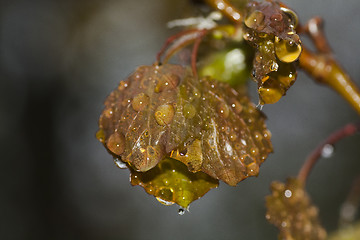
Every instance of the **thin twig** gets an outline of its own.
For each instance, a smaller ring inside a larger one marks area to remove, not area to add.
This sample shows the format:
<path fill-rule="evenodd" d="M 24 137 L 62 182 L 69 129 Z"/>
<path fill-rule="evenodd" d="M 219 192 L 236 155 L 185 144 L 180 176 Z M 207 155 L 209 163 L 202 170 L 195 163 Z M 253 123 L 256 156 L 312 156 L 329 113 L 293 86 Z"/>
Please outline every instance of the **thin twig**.
<path fill-rule="evenodd" d="M 207 4 L 211 6 L 213 8 L 221 12 L 225 17 L 238 24 L 242 24 L 243 18 L 243 14 L 235 7 L 226 0 L 206 0 Z"/>
<path fill-rule="evenodd" d="M 350 123 L 345 126 L 332 134 L 321 144 L 309 155 L 299 172 L 297 178 L 305 185 L 307 178 L 316 162 L 318 161 L 322 154 L 322 149 L 323 151 L 324 146 L 328 144 L 333 145 L 342 139 L 348 136 L 350 136 L 360 131 L 360 123 Z"/>

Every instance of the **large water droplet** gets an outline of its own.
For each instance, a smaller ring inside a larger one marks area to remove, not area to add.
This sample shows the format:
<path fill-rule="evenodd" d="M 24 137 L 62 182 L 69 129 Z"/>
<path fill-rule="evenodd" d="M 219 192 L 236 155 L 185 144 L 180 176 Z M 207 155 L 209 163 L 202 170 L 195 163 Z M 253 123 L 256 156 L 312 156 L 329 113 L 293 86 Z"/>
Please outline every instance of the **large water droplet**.
<path fill-rule="evenodd" d="M 178 214 L 182 216 L 183 215 L 185 214 L 186 210 L 183 208 L 179 208 L 178 213 Z"/>
<path fill-rule="evenodd" d="M 330 144 L 325 144 L 323 148 L 322 147 L 321 156 L 325 158 L 331 158 L 329 157 L 333 156 L 334 152 L 334 146 Z"/>
<path fill-rule="evenodd" d="M 281 38 L 275 36 L 275 52 L 280 61 L 288 63 L 296 61 L 299 57 L 301 53 L 302 49 L 300 42 L 299 44 L 298 44 L 288 40 L 279 39 Z"/>

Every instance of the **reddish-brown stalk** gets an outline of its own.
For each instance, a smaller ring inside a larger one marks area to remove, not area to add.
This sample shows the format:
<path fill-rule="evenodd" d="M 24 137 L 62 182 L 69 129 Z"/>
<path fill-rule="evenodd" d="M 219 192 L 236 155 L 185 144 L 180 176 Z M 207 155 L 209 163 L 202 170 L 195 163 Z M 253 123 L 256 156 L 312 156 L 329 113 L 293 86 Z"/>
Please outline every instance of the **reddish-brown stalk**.
<path fill-rule="evenodd" d="M 297 178 L 305 185 L 307 178 L 316 162 L 317 162 L 322 155 L 322 153 L 324 146 L 328 144 L 333 145 L 337 143 L 339 141 L 344 138 L 352 135 L 360 131 L 360 123 L 350 123 L 345 126 L 332 134 L 321 144 L 309 155 L 299 172 Z"/>

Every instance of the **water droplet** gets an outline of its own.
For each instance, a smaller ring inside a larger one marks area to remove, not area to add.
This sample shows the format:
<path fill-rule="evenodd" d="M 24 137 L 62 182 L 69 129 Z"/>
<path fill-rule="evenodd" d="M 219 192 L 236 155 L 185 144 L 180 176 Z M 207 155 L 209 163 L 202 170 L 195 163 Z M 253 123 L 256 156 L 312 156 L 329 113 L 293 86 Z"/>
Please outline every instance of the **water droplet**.
<path fill-rule="evenodd" d="M 124 81 L 122 81 L 119 83 L 118 90 L 120 90 L 121 91 L 128 87 L 128 83 Z"/>
<path fill-rule="evenodd" d="M 260 98 L 260 104 L 271 104 L 275 103 L 279 101 L 283 95 L 283 91 L 281 89 L 273 88 L 260 87 L 258 90 Z"/>
<path fill-rule="evenodd" d="M 149 96 L 148 96 L 144 93 L 140 93 L 135 96 L 132 103 L 132 106 L 135 111 L 140 111 L 144 109 L 149 103 Z"/>
<path fill-rule="evenodd" d="M 246 18 L 244 22 L 247 27 L 252 28 L 256 28 L 262 25 L 265 17 L 263 13 L 260 11 L 256 10 L 253 12 L 247 17 Z"/>
<path fill-rule="evenodd" d="M 174 109 L 172 105 L 168 104 L 165 104 L 158 107 L 155 112 L 155 118 L 158 124 L 162 126 L 169 124 L 173 120 L 174 114 Z"/>
<path fill-rule="evenodd" d="M 180 81 L 180 77 L 176 75 L 171 73 L 169 74 L 165 74 L 161 76 L 154 90 L 156 93 L 161 92 L 167 90 L 175 89 L 178 85 Z"/>
<path fill-rule="evenodd" d="M 229 115 L 229 108 L 226 104 L 222 102 L 223 103 L 220 103 L 217 107 L 217 111 L 220 116 L 220 117 L 227 118 Z"/>
<path fill-rule="evenodd" d="M 144 135 L 145 137 L 149 137 L 149 131 L 147 130 L 145 130 Z"/>
<path fill-rule="evenodd" d="M 302 48 L 300 43 L 297 44 L 291 41 L 287 40 L 280 39 L 279 37 L 275 36 L 275 52 L 280 61 L 284 62 L 289 63 L 296 61 L 299 57 L 302 51 Z"/>
<path fill-rule="evenodd" d="M 116 155 L 120 155 L 124 152 L 125 148 L 125 138 L 123 134 L 116 132 L 115 131 L 107 140 L 107 141 L 106 145 L 109 150 Z"/>
<path fill-rule="evenodd" d="M 114 162 L 117 166 L 118 167 L 121 169 L 126 169 L 127 168 L 127 164 L 119 159 L 120 158 L 114 158 Z"/>
<path fill-rule="evenodd" d="M 271 66 L 270 67 L 270 71 L 278 71 L 279 67 L 279 65 L 274 61 L 273 61 Z M 264 80 L 263 82 L 265 82 Z"/>
<path fill-rule="evenodd" d="M 185 117 L 186 118 L 190 119 L 194 117 L 196 113 L 196 111 L 195 107 L 191 104 L 185 104 L 184 108 L 183 109 L 183 113 Z"/>
<path fill-rule="evenodd" d="M 96 134 L 96 138 L 102 143 L 106 142 L 105 141 L 105 134 L 103 130 L 104 129 L 99 129 Z"/>
<path fill-rule="evenodd" d="M 185 214 L 186 210 L 183 208 L 179 208 L 178 213 L 178 214 L 182 216 L 183 215 Z"/>
<path fill-rule="evenodd" d="M 331 158 L 329 157 L 333 156 L 334 152 L 334 146 L 330 144 L 325 144 L 323 148 L 322 149 L 321 156 L 325 158 Z"/>
<path fill-rule="evenodd" d="M 235 99 L 231 105 L 232 109 L 236 112 L 234 113 L 240 114 L 242 112 L 243 108 L 241 104 L 236 100 Z"/>
<path fill-rule="evenodd" d="M 252 163 L 248 165 L 247 165 L 246 169 L 247 167 L 247 172 L 248 176 L 258 176 L 259 172 L 259 165 L 256 163 L 254 162 Z"/>
<path fill-rule="evenodd" d="M 290 198 L 292 195 L 292 191 L 288 189 L 286 190 L 285 190 L 284 194 L 286 198 Z"/>

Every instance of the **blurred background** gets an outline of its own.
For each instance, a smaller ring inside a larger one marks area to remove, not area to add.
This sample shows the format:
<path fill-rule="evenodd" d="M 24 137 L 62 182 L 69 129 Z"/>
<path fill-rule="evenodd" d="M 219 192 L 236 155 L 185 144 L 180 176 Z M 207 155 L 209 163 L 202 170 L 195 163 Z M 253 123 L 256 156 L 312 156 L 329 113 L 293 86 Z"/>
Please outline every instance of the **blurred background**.
<path fill-rule="evenodd" d="M 347 123 L 359 120 L 358 115 L 334 92 L 315 83 L 301 72 L 297 81 L 284 98 L 274 105 L 268 105 L 263 108 L 268 117 L 267 124 L 273 135 L 274 152 L 262 166 L 259 177 L 246 180 L 234 188 L 221 183 L 219 188 L 209 192 L 203 198 L 192 203 L 189 212 L 180 217 L 176 206 L 163 206 L 141 188 L 130 186 L 128 170 L 121 170 L 114 165 L 112 158 L 95 138 L 97 122 L 107 95 L 138 66 L 151 64 L 165 39 L 175 32 L 166 28 L 166 23 L 170 20 L 192 16 L 197 13 L 188 0 L 139 0 L 135 1 L 113 0 L 1 0 L 0 47 L 1 78 L 0 83 L 0 132 L 1 150 L 0 239 L 228 239 L 277 239 L 277 230 L 265 220 L 265 197 L 269 192 L 269 186 L 272 180 L 284 180 L 289 176 L 296 175 L 306 156 L 329 134 Z M 321 219 L 328 231 L 333 231 L 338 225 L 339 207 L 346 197 L 352 181 L 360 172 L 360 136 L 356 135 L 337 144 L 334 156 L 323 160 L 316 166 L 309 179 L 308 188 L 314 202 L 319 206 Z M 302 23 L 317 14 L 325 19 L 327 35 L 338 59 L 360 86 L 359 13 L 360 1 L 350 0 L 343 2 L 335 0 L 286 0 L 286 4 L 297 12 Z M 257 103 L 255 84 L 251 82 L 251 93 Z"/>

